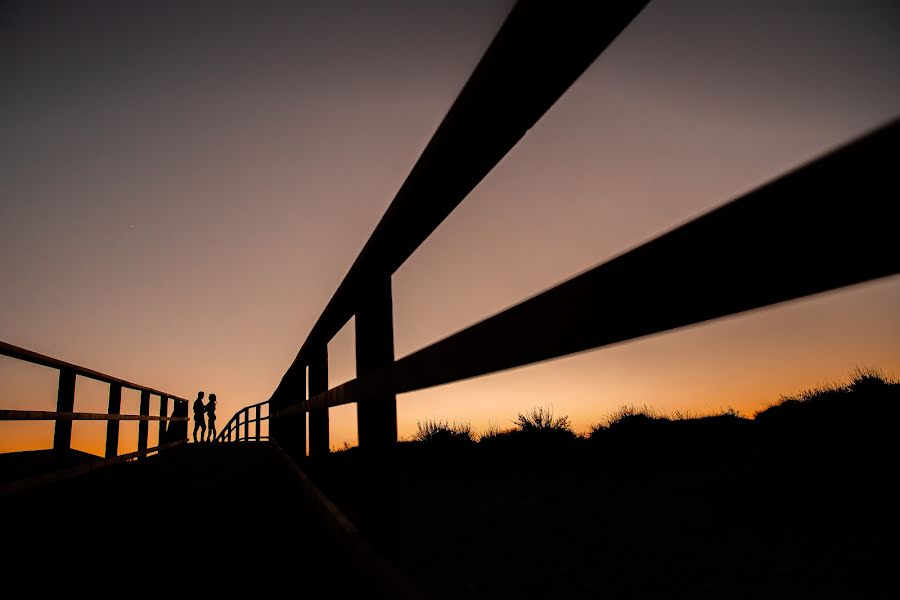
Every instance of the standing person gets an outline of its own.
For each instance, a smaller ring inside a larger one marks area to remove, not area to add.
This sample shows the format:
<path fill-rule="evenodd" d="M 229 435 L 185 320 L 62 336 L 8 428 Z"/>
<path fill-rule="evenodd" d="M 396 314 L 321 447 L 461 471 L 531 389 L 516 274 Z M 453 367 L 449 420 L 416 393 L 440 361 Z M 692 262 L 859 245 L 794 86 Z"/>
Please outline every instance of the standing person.
<path fill-rule="evenodd" d="M 193 432 L 193 442 L 198 442 L 197 436 L 198 428 L 201 432 L 200 441 L 203 441 L 206 429 L 205 419 L 204 415 L 205 411 L 205 407 L 202 401 L 205 392 L 200 391 L 193 404 L 194 421 L 195 421 Z"/>
<path fill-rule="evenodd" d="M 215 424 L 216 416 L 215 412 L 216 408 L 216 396 L 214 392 L 209 395 L 209 401 L 206 406 L 205 410 L 207 415 L 208 423 L 207 435 L 208 435 L 207 441 L 214 441 L 216 436 L 216 426 Z"/>

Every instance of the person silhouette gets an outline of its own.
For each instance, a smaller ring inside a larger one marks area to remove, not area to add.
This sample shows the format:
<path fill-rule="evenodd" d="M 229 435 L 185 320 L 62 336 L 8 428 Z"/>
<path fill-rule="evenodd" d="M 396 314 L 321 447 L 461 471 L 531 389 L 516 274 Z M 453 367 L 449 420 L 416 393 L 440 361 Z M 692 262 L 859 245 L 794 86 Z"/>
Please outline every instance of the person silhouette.
<path fill-rule="evenodd" d="M 216 416 L 215 412 L 216 408 L 216 394 L 212 392 L 209 396 L 209 400 L 205 408 L 208 422 L 207 435 L 207 441 L 214 441 L 216 436 L 216 428 L 215 424 Z"/>
<path fill-rule="evenodd" d="M 193 432 L 193 441 L 198 443 L 197 433 L 199 429 L 201 431 L 200 438 L 202 442 L 206 431 L 206 425 L 204 415 L 205 411 L 205 407 L 202 401 L 205 392 L 200 391 L 193 404 L 194 421 L 195 421 Z"/>

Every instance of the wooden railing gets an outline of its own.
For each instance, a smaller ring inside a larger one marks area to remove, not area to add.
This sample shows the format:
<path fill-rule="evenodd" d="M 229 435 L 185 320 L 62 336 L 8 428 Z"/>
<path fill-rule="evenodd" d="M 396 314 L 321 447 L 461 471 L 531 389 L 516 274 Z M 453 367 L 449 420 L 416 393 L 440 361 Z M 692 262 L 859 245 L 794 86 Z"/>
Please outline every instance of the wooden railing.
<path fill-rule="evenodd" d="M 31 363 L 55 369 L 59 372 L 56 411 L 17 410 L 5 409 L 0 410 L 0 421 L 55 421 L 53 450 L 64 451 L 71 449 L 72 421 L 91 420 L 107 421 L 105 448 L 105 458 L 119 462 L 124 459 L 140 458 L 187 441 L 188 401 L 175 395 L 136 384 L 0 341 L 0 354 Z M 79 412 L 74 410 L 76 381 L 77 375 L 109 384 L 108 409 L 106 413 Z M 138 421 L 137 450 L 126 455 L 118 456 L 119 436 L 119 425 L 120 421 Z M 140 391 L 139 414 L 121 414 L 122 388 Z M 149 422 L 157 422 L 159 426 L 159 444 L 148 448 Z M 156 396 L 159 400 L 157 416 L 151 414 L 151 396 Z M 167 414 L 170 400 L 173 404 L 172 415 Z"/>
<path fill-rule="evenodd" d="M 260 441 L 266 441 L 270 439 L 268 434 L 263 434 L 262 423 L 269 420 L 269 400 L 242 408 L 231 418 L 226 426 L 217 434 L 216 441 L 221 442 Z"/>
<path fill-rule="evenodd" d="M 895 224 L 886 216 L 900 196 L 900 122 L 894 121 L 692 221 L 511 308 L 399 360 L 394 358 L 391 276 L 645 6 L 645 0 L 596 3 L 518 1 L 270 397 L 270 436 L 299 461 L 306 460 L 308 423 L 310 458 L 329 453 L 329 408 L 356 402 L 360 450 L 369 479 L 361 483 L 370 522 L 361 524 L 372 536 L 389 535 L 392 519 L 390 460 L 397 438 L 396 395 L 542 361 L 900 273 Z M 354 316 L 357 378 L 329 390 L 327 343 Z"/>

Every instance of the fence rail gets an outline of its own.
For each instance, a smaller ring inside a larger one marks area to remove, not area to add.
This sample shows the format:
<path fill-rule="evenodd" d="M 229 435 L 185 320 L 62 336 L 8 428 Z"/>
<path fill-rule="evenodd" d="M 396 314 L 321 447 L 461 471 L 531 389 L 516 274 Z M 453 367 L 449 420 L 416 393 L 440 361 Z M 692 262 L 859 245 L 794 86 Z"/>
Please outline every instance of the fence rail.
<path fill-rule="evenodd" d="M 130 420 L 153 421 L 187 421 L 188 417 L 175 417 L 144 415 L 118 415 L 99 413 L 72 412 L 68 413 L 51 411 L 10 410 L 0 410 L 0 420 L 13 420 L 17 421 L 26 420 L 102 420 L 107 421 Z"/>
<path fill-rule="evenodd" d="M 90 369 L 54 358 L 4 342 L 0 340 L 0 354 L 13 358 L 63 371 L 68 371 L 78 375 L 110 384 L 117 384 L 123 388 L 136 390 L 158 396 L 164 396 L 178 400 L 183 400 L 174 395 L 124 380 Z"/>

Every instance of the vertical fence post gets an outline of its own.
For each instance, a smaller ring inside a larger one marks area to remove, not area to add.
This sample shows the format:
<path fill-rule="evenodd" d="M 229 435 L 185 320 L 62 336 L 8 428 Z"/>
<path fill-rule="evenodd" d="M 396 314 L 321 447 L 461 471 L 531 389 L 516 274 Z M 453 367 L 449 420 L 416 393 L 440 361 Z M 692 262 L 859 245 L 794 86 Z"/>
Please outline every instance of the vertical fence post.
<path fill-rule="evenodd" d="M 249 410 L 245 408 L 242 412 L 244 416 L 244 440 L 248 442 L 250 438 L 249 433 L 249 425 L 250 419 L 249 414 Z"/>
<path fill-rule="evenodd" d="M 149 422 L 146 420 L 140 420 L 138 427 L 138 451 L 145 451 L 148 446 L 148 436 Z M 141 390 L 140 407 L 140 415 L 145 416 L 149 416 L 150 410 L 150 393 L 146 390 Z M 141 459 L 146 458 L 142 456 Z"/>
<path fill-rule="evenodd" d="M 111 458 L 117 456 L 118 448 L 120 421 L 116 420 L 111 420 L 107 422 L 107 429 L 105 453 L 105 458 Z M 121 411 L 121 384 L 115 383 L 109 383 L 108 415 L 119 415 Z"/>
<path fill-rule="evenodd" d="M 306 365 L 294 362 L 285 374 L 271 400 L 269 410 L 270 415 L 269 430 L 270 439 L 276 442 L 296 461 L 301 462 L 306 457 L 307 431 L 307 419 L 305 411 L 285 416 L 277 414 L 282 410 L 297 405 L 304 406 L 306 397 Z"/>
<path fill-rule="evenodd" d="M 74 408 L 75 380 L 75 372 L 67 369 L 60 369 L 58 387 L 57 412 L 73 412 Z M 72 420 L 63 420 L 57 419 L 55 423 L 54 438 L 54 442 L 53 447 L 55 451 L 67 450 L 71 448 L 72 425 Z"/>
<path fill-rule="evenodd" d="M 309 410 L 309 452 L 311 457 L 327 455 L 330 449 L 329 414 L 328 406 Z M 312 354 L 309 365 L 309 398 L 328 390 L 328 358 L 327 345 L 323 345 Z"/>
<path fill-rule="evenodd" d="M 396 489 L 395 454 L 397 438 L 396 395 L 388 392 L 384 396 L 357 403 L 358 439 L 362 463 L 360 484 L 361 502 L 360 510 L 361 530 L 389 551 L 396 551 L 401 543 L 395 508 Z M 390 276 L 368 281 L 359 294 L 356 315 L 356 361 L 357 377 L 362 377 L 372 370 L 392 363 L 394 359 L 391 283 Z"/>
<path fill-rule="evenodd" d="M 167 425 L 166 421 L 161 420 L 159 421 L 158 436 L 158 440 L 157 445 L 160 446 L 166 442 Z M 159 417 L 168 417 L 168 397 L 165 395 L 160 395 L 160 402 Z"/>
<path fill-rule="evenodd" d="M 261 437 L 261 431 L 260 433 L 261 423 L 261 406 L 257 405 L 255 408 L 256 412 L 255 422 L 256 426 L 256 441 L 260 441 Z"/>
<path fill-rule="evenodd" d="M 188 442 L 188 435 L 189 421 L 187 420 L 180 421 L 177 430 L 180 434 L 178 437 L 178 441 Z M 187 419 L 189 410 L 188 400 L 178 400 L 176 406 L 179 416 Z M 175 436 L 170 436 L 174 439 L 170 441 L 176 441 Z"/>
<path fill-rule="evenodd" d="M 279 428 L 281 422 L 277 414 L 283 405 L 284 397 L 280 390 L 280 385 L 270 399 L 269 406 L 269 436 L 270 440 L 280 443 Z"/>

